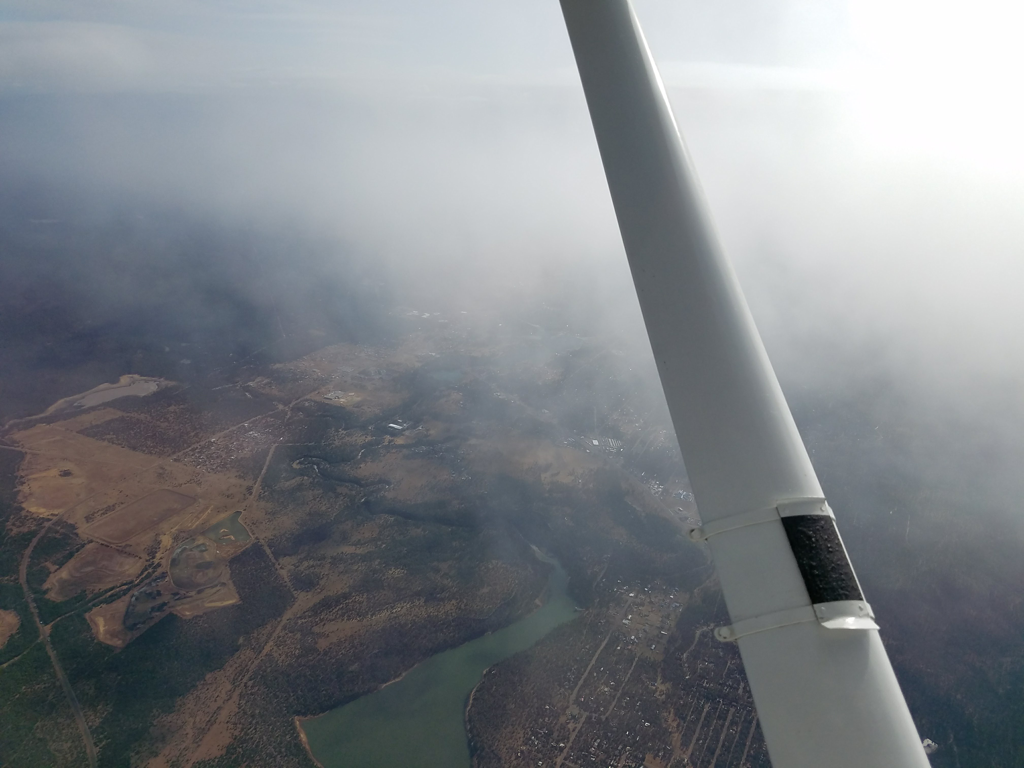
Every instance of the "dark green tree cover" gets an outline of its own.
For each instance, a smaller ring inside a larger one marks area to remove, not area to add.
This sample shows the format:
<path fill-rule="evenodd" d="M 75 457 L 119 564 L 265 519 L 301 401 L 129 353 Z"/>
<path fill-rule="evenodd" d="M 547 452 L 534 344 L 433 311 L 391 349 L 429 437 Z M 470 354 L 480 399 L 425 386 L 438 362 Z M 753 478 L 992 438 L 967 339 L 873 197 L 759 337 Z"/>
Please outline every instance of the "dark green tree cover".
<path fill-rule="evenodd" d="M 12 533 L 8 524 L 23 511 L 17 503 L 16 472 L 23 457 L 21 453 L 0 448 L 0 608 L 16 612 L 20 620 L 19 629 L 0 650 L 0 664 L 7 662 L 23 652 L 38 639 L 38 634 L 18 580 L 19 565 L 23 554 L 36 532 L 30 529 L 19 533 Z"/>
<path fill-rule="evenodd" d="M 0 650 L 0 729 L 0 765 L 12 768 L 33 768 L 58 764 L 72 765 L 84 763 L 84 750 L 64 694 L 57 681 L 49 658 L 38 636 L 38 632 L 18 579 L 18 569 L 23 554 L 36 532 L 30 525 L 34 520 L 22 517 L 22 511 L 16 500 L 16 472 L 23 454 L 8 450 L 0 450 L 0 608 L 16 612 L 20 620 L 19 629 Z M 16 519 L 27 530 L 11 534 L 9 524 Z"/>
<path fill-rule="evenodd" d="M 120 652 L 96 642 L 84 617 L 77 613 L 54 624 L 51 638 L 84 709 L 103 713 L 102 721 L 92 729 L 103 766 L 129 766 L 140 742 L 146 740 L 155 717 L 172 710 L 177 699 L 189 691 L 210 672 L 222 667 L 249 634 L 284 613 L 292 598 L 261 546 L 250 546 L 230 562 L 232 577 L 243 603 L 187 620 L 169 614 Z"/>
<path fill-rule="evenodd" d="M 23 654 L 0 671 L 0 764 L 8 768 L 41 768 L 54 765 L 86 765 L 85 752 L 66 697 L 56 678 L 51 662 L 42 644 L 37 642 Z"/>

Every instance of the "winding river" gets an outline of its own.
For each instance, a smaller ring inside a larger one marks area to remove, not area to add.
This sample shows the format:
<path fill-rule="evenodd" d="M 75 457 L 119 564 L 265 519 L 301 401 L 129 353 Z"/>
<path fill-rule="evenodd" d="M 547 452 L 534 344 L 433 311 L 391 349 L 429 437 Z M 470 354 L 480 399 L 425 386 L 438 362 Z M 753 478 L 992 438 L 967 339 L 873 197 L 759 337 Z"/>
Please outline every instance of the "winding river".
<path fill-rule="evenodd" d="M 567 594 L 568 576 L 558 562 L 543 558 L 554 566 L 548 582 L 547 599 L 543 606 L 512 625 L 434 656 L 413 669 L 399 680 L 377 691 L 301 724 L 313 757 L 325 768 L 469 768 L 471 761 L 464 721 L 467 698 L 488 667 L 531 646 L 557 626 L 570 620 L 576 615 L 573 602 Z"/>

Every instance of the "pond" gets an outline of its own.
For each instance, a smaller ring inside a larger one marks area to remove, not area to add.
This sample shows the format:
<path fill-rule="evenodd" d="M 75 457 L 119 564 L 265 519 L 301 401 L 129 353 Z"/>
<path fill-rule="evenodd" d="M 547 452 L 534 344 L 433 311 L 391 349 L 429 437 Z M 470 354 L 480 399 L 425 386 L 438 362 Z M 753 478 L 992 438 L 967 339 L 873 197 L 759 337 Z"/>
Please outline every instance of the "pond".
<path fill-rule="evenodd" d="M 240 520 L 241 511 L 237 511 L 232 514 L 216 522 L 202 534 L 219 545 L 243 544 L 251 540 L 251 536 Z"/>
<path fill-rule="evenodd" d="M 512 625 L 434 656 L 411 670 L 405 676 L 377 691 L 301 724 L 312 755 L 325 768 L 469 768 L 471 761 L 465 728 L 464 713 L 468 697 L 488 667 L 531 646 L 557 626 L 577 616 L 574 603 L 567 594 L 568 576 L 557 561 L 542 558 L 553 566 L 544 605 Z"/>

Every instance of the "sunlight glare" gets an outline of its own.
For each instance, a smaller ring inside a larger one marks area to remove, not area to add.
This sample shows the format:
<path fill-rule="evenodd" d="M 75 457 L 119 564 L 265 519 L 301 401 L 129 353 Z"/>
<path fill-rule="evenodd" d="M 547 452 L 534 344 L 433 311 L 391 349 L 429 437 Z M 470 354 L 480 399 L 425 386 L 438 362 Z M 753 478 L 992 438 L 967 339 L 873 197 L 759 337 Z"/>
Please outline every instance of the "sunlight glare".
<path fill-rule="evenodd" d="M 1024 167 L 1024 101 L 1021 97 L 1024 83 L 1024 4 L 1002 0 L 978 0 L 970 3 L 953 0 L 852 0 L 850 7 L 851 27 L 859 59 L 852 74 L 852 102 L 856 120 L 867 142 L 878 151 L 903 156 L 918 156 L 995 172 L 1012 172 Z"/>

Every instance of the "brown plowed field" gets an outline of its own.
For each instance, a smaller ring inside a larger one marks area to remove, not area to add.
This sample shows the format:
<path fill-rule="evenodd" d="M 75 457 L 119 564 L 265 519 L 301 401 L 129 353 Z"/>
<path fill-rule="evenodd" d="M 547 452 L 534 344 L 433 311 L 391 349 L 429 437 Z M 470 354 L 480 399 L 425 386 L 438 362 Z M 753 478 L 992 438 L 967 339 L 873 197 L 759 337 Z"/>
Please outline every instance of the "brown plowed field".
<path fill-rule="evenodd" d="M 60 514 L 105 490 L 123 486 L 127 481 L 155 463 L 153 458 L 87 438 L 52 425 L 40 425 L 10 437 L 27 450 L 19 473 L 23 481 L 19 489 L 19 500 L 26 511 L 46 516 Z"/>
<path fill-rule="evenodd" d="M 58 602 L 69 599 L 82 591 L 94 592 L 136 578 L 146 563 L 142 558 L 132 556 L 98 543 L 93 542 L 88 544 L 69 561 L 47 579 L 46 586 L 48 599 Z"/>
<path fill-rule="evenodd" d="M 161 489 L 131 503 L 112 514 L 87 527 L 85 533 L 96 538 L 120 544 L 128 541 L 136 536 L 195 503 L 195 498 L 167 489 Z"/>
<path fill-rule="evenodd" d="M 97 640 L 101 642 L 116 648 L 123 648 L 134 636 L 125 629 L 123 619 L 130 596 L 126 594 L 124 597 L 114 602 L 99 606 L 86 614 L 86 618 Z"/>
<path fill-rule="evenodd" d="M 0 649 L 4 646 L 9 638 L 17 631 L 20 625 L 20 617 L 16 612 L 8 610 L 0 609 Z"/>

